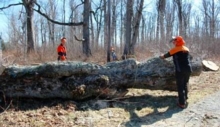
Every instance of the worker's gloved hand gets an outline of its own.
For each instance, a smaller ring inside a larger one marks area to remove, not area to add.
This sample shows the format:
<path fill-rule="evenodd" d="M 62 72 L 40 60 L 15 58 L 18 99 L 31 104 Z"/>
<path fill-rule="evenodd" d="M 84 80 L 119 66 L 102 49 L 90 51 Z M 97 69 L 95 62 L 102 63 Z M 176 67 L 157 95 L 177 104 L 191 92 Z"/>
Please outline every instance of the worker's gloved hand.
<path fill-rule="evenodd" d="M 159 56 L 159 58 L 164 59 L 164 55 L 163 54 Z"/>

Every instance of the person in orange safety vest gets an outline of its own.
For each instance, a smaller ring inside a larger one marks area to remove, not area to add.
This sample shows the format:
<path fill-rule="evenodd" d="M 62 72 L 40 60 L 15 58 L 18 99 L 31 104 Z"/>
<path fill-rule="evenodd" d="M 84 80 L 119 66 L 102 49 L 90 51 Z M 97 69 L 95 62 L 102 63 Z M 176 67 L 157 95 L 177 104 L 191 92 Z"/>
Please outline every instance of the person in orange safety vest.
<path fill-rule="evenodd" d="M 175 74 L 177 87 L 178 95 L 178 103 L 177 103 L 180 108 L 186 108 L 187 104 L 188 94 L 188 84 L 189 80 L 192 70 L 190 59 L 190 54 L 189 49 L 185 46 L 185 42 L 183 38 L 180 36 L 175 36 L 177 37 L 173 37 L 173 39 L 169 42 L 173 42 L 174 46 L 170 51 L 165 54 L 163 54 L 159 57 L 163 59 L 173 56 L 173 60 L 175 67 Z"/>
<path fill-rule="evenodd" d="M 66 46 L 65 48 L 66 39 L 64 36 L 62 39 L 61 37 L 61 42 L 59 46 L 57 48 L 58 57 L 58 61 L 65 61 L 67 59 L 66 54 Z"/>

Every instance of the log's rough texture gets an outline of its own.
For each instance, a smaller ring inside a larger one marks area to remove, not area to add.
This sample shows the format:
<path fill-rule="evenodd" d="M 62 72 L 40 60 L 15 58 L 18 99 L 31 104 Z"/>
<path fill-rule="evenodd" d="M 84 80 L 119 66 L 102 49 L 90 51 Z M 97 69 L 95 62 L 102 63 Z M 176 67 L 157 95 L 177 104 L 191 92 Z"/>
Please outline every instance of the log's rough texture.
<path fill-rule="evenodd" d="M 40 98 L 62 98 L 79 100 L 86 99 L 92 97 L 106 97 L 110 98 L 115 97 L 122 96 L 127 93 L 127 88 L 135 88 L 150 89 L 154 90 L 157 89 L 176 90 L 175 79 L 175 75 L 174 66 L 172 61 L 164 60 L 157 58 L 152 58 L 140 63 L 133 59 L 128 59 L 123 61 L 111 62 L 104 65 L 100 65 L 92 63 L 78 62 L 74 61 L 60 62 L 50 62 L 35 66 L 12 66 L 5 68 L 3 72 L 0 76 L 0 89 L 3 94 L 8 97 L 17 97 Z M 202 70 L 201 60 L 193 60 L 192 63 L 193 71 L 192 76 L 199 76 Z"/>

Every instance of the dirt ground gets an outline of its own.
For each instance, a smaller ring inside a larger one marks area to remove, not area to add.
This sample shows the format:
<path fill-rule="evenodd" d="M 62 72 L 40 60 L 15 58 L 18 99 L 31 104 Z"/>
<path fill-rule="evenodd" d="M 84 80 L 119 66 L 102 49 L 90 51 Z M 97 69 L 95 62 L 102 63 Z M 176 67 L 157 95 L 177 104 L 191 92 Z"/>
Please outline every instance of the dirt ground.
<path fill-rule="evenodd" d="M 2 111 L 0 114 L 0 126 L 3 127 L 72 127 L 102 127 L 106 126 L 111 127 L 126 127 L 165 126 L 171 126 L 204 127 L 210 126 L 213 127 L 220 127 L 220 121 L 220 71 L 215 72 L 205 71 L 199 76 L 191 77 L 190 82 L 190 89 L 188 103 L 188 107 L 182 110 L 176 106 L 177 98 L 177 92 L 173 91 L 155 90 L 153 91 L 145 89 L 129 89 L 129 93 L 123 98 L 116 98 L 111 100 L 99 99 L 94 99 L 80 102 L 76 102 L 71 100 L 64 100 L 57 99 L 49 100 L 25 99 L 3 100 L 8 102 L 0 107 Z"/>

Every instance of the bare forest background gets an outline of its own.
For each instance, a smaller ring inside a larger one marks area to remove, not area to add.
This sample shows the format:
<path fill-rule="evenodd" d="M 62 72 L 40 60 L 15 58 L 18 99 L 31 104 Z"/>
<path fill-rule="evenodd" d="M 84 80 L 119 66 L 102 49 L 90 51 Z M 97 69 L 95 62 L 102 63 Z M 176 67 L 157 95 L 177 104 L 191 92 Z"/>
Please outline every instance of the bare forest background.
<path fill-rule="evenodd" d="M 20 0 L 16 1 L 0 0 L 0 11 L 1 15 L 6 15 L 8 19 L 7 26 L 7 30 L 0 34 L 1 50 L 1 62 L 17 63 L 56 61 L 57 57 L 56 49 L 60 42 L 60 38 L 64 36 L 67 38 L 67 54 L 68 60 L 81 60 L 85 61 L 91 58 L 102 61 L 107 62 L 111 61 L 110 54 L 110 47 L 113 46 L 118 56 L 127 55 L 134 55 L 139 60 L 143 60 L 150 56 L 156 56 L 166 52 L 173 46 L 168 43 L 172 36 L 180 35 L 184 37 L 186 44 L 190 49 L 192 54 L 203 58 L 218 57 L 220 45 L 220 0 L 135 0 Z"/>

